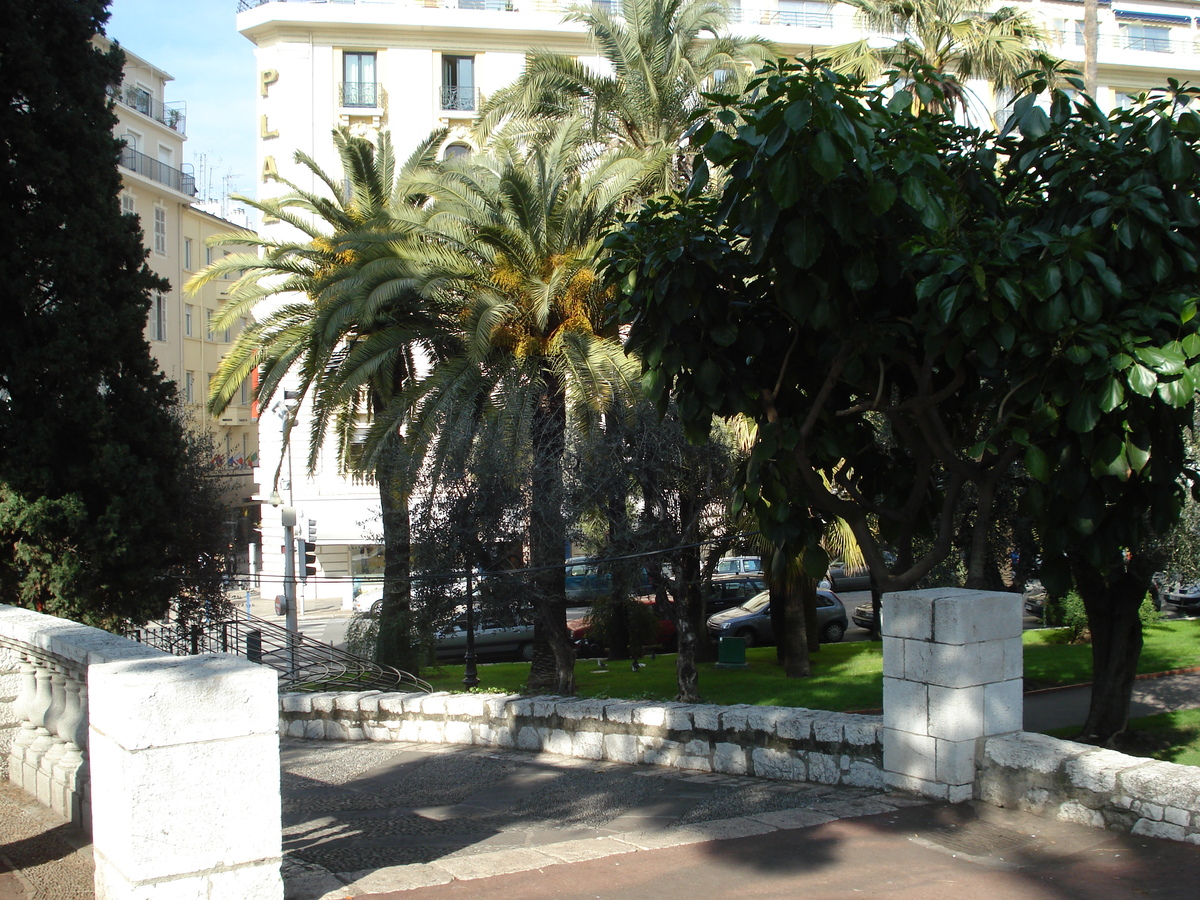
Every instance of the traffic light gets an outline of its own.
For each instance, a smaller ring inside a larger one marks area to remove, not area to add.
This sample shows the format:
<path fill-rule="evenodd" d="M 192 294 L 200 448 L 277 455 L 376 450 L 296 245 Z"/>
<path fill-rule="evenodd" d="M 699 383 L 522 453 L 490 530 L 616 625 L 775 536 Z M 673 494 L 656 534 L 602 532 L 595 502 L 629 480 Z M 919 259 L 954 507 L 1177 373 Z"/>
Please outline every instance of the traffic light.
<path fill-rule="evenodd" d="M 309 576 L 315 576 L 317 571 L 316 567 L 317 563 L 316 558 L 316 544 L 311 541 L 300 540 L 298 542 L 303 560 L 303 565 L 300 571 L 300 579 L 305 582 Z"/>

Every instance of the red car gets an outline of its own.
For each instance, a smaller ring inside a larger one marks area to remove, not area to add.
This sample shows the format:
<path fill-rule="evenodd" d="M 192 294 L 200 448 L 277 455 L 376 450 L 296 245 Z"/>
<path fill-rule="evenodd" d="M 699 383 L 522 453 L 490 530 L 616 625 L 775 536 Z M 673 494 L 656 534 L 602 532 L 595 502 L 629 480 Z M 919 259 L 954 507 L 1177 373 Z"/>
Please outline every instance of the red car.
<path fill-rule="evenodd" d="M 567 627 L 580 656 L 594 656 L 605 652 L 605 648 L 597 641 L 591 639 L 592 624 L 587 614 L 568 620 Z M 676 626 L 672 615 L 660 616 L 657 622 L 654 642 L 661 647 L 673 649 L 676 642 Z M 643 596 L 632 599 L 651 607 L 655 607 L 655 596 Z"/>

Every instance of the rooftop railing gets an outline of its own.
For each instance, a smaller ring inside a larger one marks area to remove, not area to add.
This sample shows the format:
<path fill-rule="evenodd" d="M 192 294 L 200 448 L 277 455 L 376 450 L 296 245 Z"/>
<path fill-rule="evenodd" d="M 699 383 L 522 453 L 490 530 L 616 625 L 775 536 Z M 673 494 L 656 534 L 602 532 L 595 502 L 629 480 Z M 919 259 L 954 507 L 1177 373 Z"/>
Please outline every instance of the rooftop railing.
<path fill-rule="evenodd" d="M 194 174 L 181 171 L 131 148 L 127 146 L 121 149 L 120 165 L 143 176 L 167 186 L 181 193 L 194 197 L 198 194 Z"/>

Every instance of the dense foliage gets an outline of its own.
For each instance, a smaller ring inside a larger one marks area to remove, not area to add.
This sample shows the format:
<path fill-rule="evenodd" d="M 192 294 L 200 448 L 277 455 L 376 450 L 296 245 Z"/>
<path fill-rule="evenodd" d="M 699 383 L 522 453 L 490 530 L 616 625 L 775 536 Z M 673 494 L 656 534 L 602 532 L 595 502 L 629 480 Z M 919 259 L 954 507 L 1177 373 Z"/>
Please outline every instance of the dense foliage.
<path fill-rule="evenodd" d="M 103 0 L 49 0 L 37 3 L 6 3 L 0 46 L 0 147 L 4 156 L 0 171 L 0 285 L 0 520 L 0 600 L 105 626 L 157 616 L 187 585 L 199 556 L 220 555 L 221 530 L 205 535 L 199 546 L 186 515 L 191 499 L 185 471 L 191 455 L 173 408 L 174 388 L 156 371 L 143 332 L 152 292 L 166 287 L 147 267 L 137 219 L 119 212 L 118 146 L 106 87 L 120 83 L 123 55 L 118 48 L 102 53 L 90 43 L 107 18 Z"/>

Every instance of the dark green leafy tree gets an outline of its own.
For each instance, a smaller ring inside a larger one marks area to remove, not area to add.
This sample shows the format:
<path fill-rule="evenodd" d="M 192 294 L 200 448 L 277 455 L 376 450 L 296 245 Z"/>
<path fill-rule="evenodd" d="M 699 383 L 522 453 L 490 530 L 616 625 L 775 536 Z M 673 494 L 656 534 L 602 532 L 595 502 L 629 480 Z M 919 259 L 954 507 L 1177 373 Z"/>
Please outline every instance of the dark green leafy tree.
<path fill-rule="evenodd" d="M 1025 505 L 1041 540 L 1047 580 L 1078 585 L 1092 619 L 1097 687 L 1085 735 L 1102 742 L 1123 729 L 1140 638 L 1136 612 L 1155 566 L 1145 542 L 1174 523 L 1181 504 L 1179 480 L 1188 478 L 1182 433 L 1191 420 L 1200 339 L 1194 334 L 1198 244 L 1196 137 L 1200 123 L 1178 86 L 1142 110 L 1106 117 L 1091 103 L 1056 93 L 1049 113 L 1027 98 L 1016 106 L 1020 132 L 1006 139 L 957 127 L 902 91 L 888 98 L 808 63 L 767 72 L 754 99 L 723 114 L 739 133 L 706 135 L 705 159 L 729 170 L 723 196 L 651 204 L 609 243 L 634 346 L 646 361 L 648 390 L 661 401 L 673 394 L 685 422 L 702 434 L 713 414 L 745 413 L 759 424 L 759 436 L 743 474 L 744 498 L 768 537 L 818 563 L 814 518 L 839 515 L 849 523 L 872 570 L 884 572 L 881 541 L 897 548 L 897 565 L 880 579 L 883 591 L 909 588 L 947 556 L 955 533 L 969 534 L 968 586 L 986 586 L 982 569 L 996 491 L 1015 463 L 1028 472 Z M 935 87 L 916 81 L 912 90 L 934 96 Z M 964 509 L 968 486 L 977 508 Z"/>
<path fill-rule="evenodd" d="M 108 17 L 102 0 L 49 0 L 43 3 L 8 3 L 0 49 L 3 100 L 0 104 L 0 201 L 3 205 L 0 310 L 5 325 L 0 331 L 0 597 L 5 601 L 108 627 L 159 617 L 184 586 L 171 572 L 192 572 L 194 550 L 179 512 L 186 507 L 188 452 L 182 426 L 173 413 L 174 389 L 156 370 L 143 334 L 152 292 L 167 288 L 147 267 L 138 221 L 120 213 L 119 145 L 112 133 L 116 122 L 105 89 L 121 80 L 123 54 L 118 47 L 103 53 L 90 43 Z"/>

